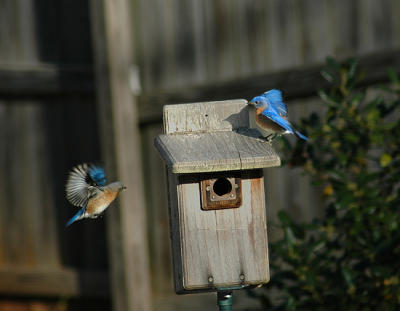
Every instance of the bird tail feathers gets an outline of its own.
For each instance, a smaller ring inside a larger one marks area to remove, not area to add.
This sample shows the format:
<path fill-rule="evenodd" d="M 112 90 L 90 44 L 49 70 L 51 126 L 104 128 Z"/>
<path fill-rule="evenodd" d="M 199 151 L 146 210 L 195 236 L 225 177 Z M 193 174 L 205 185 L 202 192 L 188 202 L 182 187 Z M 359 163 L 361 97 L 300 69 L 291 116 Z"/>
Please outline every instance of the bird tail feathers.
<path fill-rule="evenodd" d="M 67 221 L 66 227 L 68 227 L 74 222 L 82 218 L 82 216 L 85 212 L 85 208 L 80 209 L 68 222 Z"/>
<path fill-rule="evenodd" d="M 296 136 L 297 136 L 302 139 L 306 141 L 310 140 L 305 136 L 299 132 L 297 131 L 295 131 Z"/>

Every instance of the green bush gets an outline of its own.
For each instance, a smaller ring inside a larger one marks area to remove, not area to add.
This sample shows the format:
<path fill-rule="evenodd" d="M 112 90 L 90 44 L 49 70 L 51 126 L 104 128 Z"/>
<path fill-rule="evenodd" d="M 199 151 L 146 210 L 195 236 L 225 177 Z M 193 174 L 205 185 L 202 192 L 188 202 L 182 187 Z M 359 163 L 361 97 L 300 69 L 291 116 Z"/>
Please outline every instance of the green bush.
<path fill-rule="evenodd" d="M 394 71 L 389 72 L 390 86 L 365 89 L 358 88 L 357 84 L 362 78 L 355 61 L 350 60 L 340 64 L 329 58 L 327 68 L 321 73 L 331 84 L 330 91 L 319 91 L 325 109 L 322 115 L 312 114 L 301 122 L 299 128 L 305 132 L 311 140 L 307 143 L 298 140 L 294 146 L 285 140 L 287 155 L 286 160 L 289 166 L 300 166 L 324 195 L 324 218 L 308 224 L 298 224 L 282 211 L 279 215 L 280 225 L 284 233 L 282 240 L 270 244 L 271 281 L 264 289 L 249 293 L 261 300 L 266 310 L 400 310 L 400 120 L 398 112 L 400 89 L 400 81 Z"/>

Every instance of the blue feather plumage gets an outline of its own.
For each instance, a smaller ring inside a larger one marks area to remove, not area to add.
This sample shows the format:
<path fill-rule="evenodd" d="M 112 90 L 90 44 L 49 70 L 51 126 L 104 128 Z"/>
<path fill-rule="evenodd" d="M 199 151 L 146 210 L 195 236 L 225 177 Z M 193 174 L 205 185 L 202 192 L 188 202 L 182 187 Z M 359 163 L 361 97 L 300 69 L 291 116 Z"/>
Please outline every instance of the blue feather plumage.
<path fill-rule="evenodd" d="M 267 117 L 276 123 L 289 133 L 294 134 L 292 127 L 288 121 L 284 119 L 280 116 L 279 115 L 276 110 L 274 110 L 270 105 L 269 108 L 265 109 L 261 114 Z"/>
<path fill-rule="evenodd" d="M 288 113 L 286 104 L 283 102 L 282 93 L 281 91 L 275 89 L 271 89 L 273 90 L 268 91 L 261 95 L 261 96 L 266 98 L 269 102 L 272 107 L 276 109 L 281 116 L 287 116 L 287 112 Z"/>
<path fill-rule="evenodd" d="M 79 219 L 79 217 L 85 213 L 85 209 L 87 207 L 83 207 L 85 208 L 81 208 L 68 222 L 67 221 L 66 227 L 68 227 L 74 222 Z"/>
<path fill-rule="evenodd" d="M 270 126 L 264 125 L 262 126 L 259 124 L 262 130 L 272 131 L 276 134 L 294 134 L 298 137 L 302 139 L 307 141 L 308 138 L 296 130 L 287 119 L 287 115 L 288 113 L 286 104 L 283 102 L 282 93 L 281 91 L 274 89 L 266 92 L 259 96 L 255 97 L 248 103 L 254 105 L 258 109 L 263 108 L 261 115 L 267 118 L 272 121 L 277 125 L 283 129 L 281 131 L 274 129 Z M 266 137 L 270 137 L 272 135 L 266 135 Z"/>
<path fill-rule="evenodd" d="M 105 171 L 102 167 L 95 166 L 91 166 L 89 169 L 89 174 L 92 180 L 99 186 L 105 186 L 106 182 L 106 178 Z"/>

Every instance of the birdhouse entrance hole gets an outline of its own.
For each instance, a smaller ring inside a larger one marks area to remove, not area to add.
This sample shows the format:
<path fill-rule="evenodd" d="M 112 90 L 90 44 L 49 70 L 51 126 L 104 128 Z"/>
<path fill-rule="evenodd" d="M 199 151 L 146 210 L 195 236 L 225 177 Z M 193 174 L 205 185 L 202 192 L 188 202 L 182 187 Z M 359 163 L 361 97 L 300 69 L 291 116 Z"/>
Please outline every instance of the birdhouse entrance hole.
<path fill-rule="evenodd" d="M 232 190 L 232 185 L 230 181 L 226 178 L 218 178 L 213 185 L 213 189 L 216 195 L 217 194 L 218 196 L 222 196 L 227 194 L 231 192 Z"/>
<path fill-rule="evenodd" d="M 215 176 L 215 174 L 212 178 L 205 176 L 201 179 L 200 188 L 201 188 L 202 204 L 202 210 L 212 210 L 230 208 L 237 208 L 241 206 L 242 202 L 241 177 L 239 176 Z"/>

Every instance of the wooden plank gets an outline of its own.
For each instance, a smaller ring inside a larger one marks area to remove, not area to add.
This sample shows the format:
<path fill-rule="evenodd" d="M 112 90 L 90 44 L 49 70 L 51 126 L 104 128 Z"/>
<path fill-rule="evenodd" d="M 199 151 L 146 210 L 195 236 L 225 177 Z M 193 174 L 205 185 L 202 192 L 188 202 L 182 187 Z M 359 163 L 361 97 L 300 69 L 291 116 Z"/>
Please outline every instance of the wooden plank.
<path fill-rule="evenodd" d="M 302 43 L 302 53 L 303 63 L 308 64 L 313 64 L 323 62 L 326 56 L 332 54 L 334 50 L 334 40 L 326 40 L 326 38 L 332 35 L 333 31 L 329 28 L 330 24 L 329 14 L 328 0 L 312 1 L 314 0 L 305 0 L 298 2 L 299 13 L 302 17 L 302 31 L 301 35 Z M 332 28 L 339 24 L 336 19 Z M 336 7 L 341 4 L 336 3 Z"/>
<path fill-rule="evenodd" d="M 200 2 L 196 0 L 190 0 L 186 2 L 191 3 L 191 12 L 193 27 L 194 60 L 195 67 L 191 75 L 193 78 L 193 83 L 198 83 L 205 80 L 207 76 L 208 62 L 213 61 L 207 57 L 207 53 L 211 50 L 210 45 L 209 35 L 206 34 L 207 20 L 210 16 L 205 13 L 207 5 L 211 4 L 207 2 Z"/>
<path fill-rule="evenodd" d="M 135 101 L 132 95 L 129 82 L 130 69 L 133 65 L 133 33 L 130 16 L 129 0 L 92 0 L 91 5 L 91 13 L 94 44 L 97 84 L 98 108 L 103 156 L 111 179 L 117 178 L 125 183 L 128 189 L 124 194 L 120 196 L 118 208 L 111 209 L 108 214 L 107 223 L 109 242 L 109 255 L 111 263 L 111 278 L 113 303 L 113 310 L 118 311 L 126 310 L 139 311 L 148 311 L 152 309 L 147 239 L 146 214 L 143 189 L 141 151 L 138 132 L 138 118 Z"/>
<path fill-rule="evenodd" d="M 355 20 L 357 24 L 355 26 L 358 30 L 358 52 L 373 52 L 379 50 L 390 48 L 392 39 L 391 11 L 393 10 L 393 5 L 390 0 L 382 0 L 378 2 L 373 0 L 358 0 L 357 3 L 358 8 L 357 15 Z"/>
<path fill-rule="evenodd" d="M 201 203 L 199 182 L 201 178 L 211 178 L 192 172 L 211 172 L 224 171 L 222 176 L 228 176 L 231 170 L 243 170 L 248 166 L 254 168 L 257 162 L 256 153 L 262 157 L 279 162 L 279 156 L 271 156 L 270 145 L 234 131 L 250 124 L 246 100 L 233 100 L 231 101 L 197 103 L 182 105 L 170 105 L 164 107 L 164 135 L 160 135 L 156 140 L 156 145 L 167 161 L 179 163 L 181 159 L 183 164 L 168 171 L 171 232 L 174 262 L 175 290 L 179 293 L 204 290 L 214 290 L 218 287 L 247 284 L 248 285 L 268 282 L 269 277 L 265 206 L 263 177 L 260 170 L 242 171 L 242 205 L 236 208 L 206 211 L 201 208 Z M 252 139 L 258 142 L 260 146 L 248 141 Z M 207 160 L 216 165 L 207 166 Z M 193 165 L 188 171 L 186 164 Z M 240 166 L 231 166 L 236 161 Z M 177 175 L 173 173 L 186 173 Z"/>
<path fill-rule="evenodd" d="M 263 176 L 256 170 L 242 172 L 242 192 L 243 202 L 241 207 L 233 209 L 227 209 L 215 211 L 203 211 L 200 206 L 200 193 L 198 182 L 199 175 L 182 175 L 178 187 L 178 200 L 181 247 L 181 253 L 183 272 L 183 286 L 180 290 L 198 289 L 206 287 L 221 287 L 234 284 L 258 284 L 268 282 L 269 278 L 266 229 L 265 202 L 263 187 Z M 244 280 L 240 278 L 244 275 Z M 212 280 L 210 285 L 210 276 Z"/>
<path fill-rule="evenodd" d="M 161 119 L 162 105 L 199 101 L 232 99 L 244 97 L 249 99 L 255 95 L 271 88 L 279 88 L 285 91 L 285 98 L 289 99 L 314 95 L 318 88 L 326 88 L 330 85 L 321 77 L 320 72 L 324 65 L 313 65 L 264 74 L 255 74 L 250 77 L 216 82 L 211 85 L 196 86 L 196 85 L 184 88 L 165 90 L 153 90 L 140 96 L 139 112 L 141 123 L 152 122 Z M 0 65 L 0 96 L 15 98 L 51 96 L 62 95 L 79 95 L 92 96 L 94 91 L 93 70 L 89 67 L 75 66 L 66 66 L 43 64 L 21 65 L 16 66 Z M 366 72 L 366 76 L 361 85 L 369 85 L 387 81 L 386 69 L 390 67 L 400 72 L 400 51 L 396 50 L 381 52 L 359 57 L 360 66 Z M 352 47 L 341 47 L 342 54 L 347 55 Z"/>
<path fill-rule="evenodd" d="M 27 295 L 58 296 L 84 297 L 88 298 L 93 297 L 109 297 L 109 280 L 107 271 L 82 271 L 70 269 L 62 269 L 10 267 L 3 267 L 0 270 L 0 293 L 3 295 Z"/>
<path fill-rule="evenodd" d="M 270 41 L 268 29 L 269 18 L 267 18 L 269 2 L 265 1 L 247 2 L 249 1 L 236 0 L 234 3 L 235 7 L 236 21 L 237 32 L 240 40 L 234 39 L 237 43 L 236 49 L 238 50 L 240 65 L 240 76 L 246 76 L 263 73 L 271 68 L 270 64 L 268 63 L 270 59 L 270 49 L 268 45 L 271 43 Z"/>
<path fill-rule="evenodd" d="M 57 65 L 38 63 L 37 64 L 21 65 L 0 65 L 0 96 L 5 97 L 30 97 L 63 95 L 67 94 L 74 95 L 83 95 L 92 96 L 94 92 L 94 85 L 93 71 L 90 66 Z"/>
<path fill-rule="evenodd" d="M 164 107 L 164 126 L 166 135 L 159 135 L 155 141 L 155 145 L 166 163 L 173 173 L 189 173 L 234 170 L 253 169 L 280 165 L 280 159 L 271 146 L 258 138 L 259 132 L 245 129 L 249 127 L 248 105 L 246 100 L 231 100 L 229 101 L 198 103 L 179 105 L 168 105 Z M 170 135 L 172 134 L 186 134 L 184 135 Z"/>
<path fill-rule="evenodd" d="M 358 12 L 357 1 L 340 0 L 336 1 L 328 1 L 328 12 L 327 12 L 329 23 L 329 30 L 330 36 L 334 50 L 328 53 L 336 57 L 342 57 L 354 56 L 357 50 L 358 41 L 359 41 L 357 22 L 357 16 Z M 361 32 L 364 32 L 364 29 L 360 29 Z"/>
<path fill-rule="evenodd" d="M 397 0 L 392 0 L 391 7 L 391 16 L 392 28 L 391 26 L 392 32 L 392 37 L 391 41 L 392 47 L 396 47 L 400 46 L 400 20 L 398 17 L 398 12 L 400 12 L 400 2 Z"/>
<path fill-rule="evenodd" d="M 266 13 L 268 36 L 268 51 L 266 51 L 270 59 L 269 66 L 264 69 L 280 70 L 289 68 L 303 64 L 302 60 L 303 55 L 301 29 L 302 31 L 302 23 L 301 16 L 298 12 L 298 7 L 299 1 L 291 0 L 281 0 L 279 1 L 268 1 L 268 7 Z"/>
<path fill-rule="evenodd" d="M 54 189 L 49 180 L 53 179 L 51 168 L 49 144 L 45 119 L 46 109 L 35 102 L 26 102 L 22 105 L 7 105 L 0 102 L 0 130 L 2 134 L 0 164 L 1 169 L 0 180 L 0 195 L 1 199 L 0 212 L 1 216 L 0 239 L 0 265 L 29 265 L 57 267 L 60 263 L 57 231 L 55 217 L 55 201 L 53 195 Z M 20 189 L 24 189 L 22 196 Z M 15 187 L 16 183 L 21 187 Z"/>
<path fill-rule="evenodd" d="M 170 232 L 172 256 L 173 269 L 174 279 L 174 286 L 175 292 L 179 292 L 182 288 L 182 280 L 183 276 L 182 271 L 182 267 L 181 238 L 181 230 L 179 226 L 179 211 L 177 207 L 179 203 L 178 192 L 179 182 L 178 175 L 167 172 L 168 194 L 168 204 Z"/>
<path fill-rule="evenodd" d="M 319 64 L 320 65 L 305 66 L 271 73 L 255 75 L 247 78 L 240 78 L 228 81 L 216 82 L 211 85 L 196 86 L 177 89 L 175 90 L 153 91 L 140 96 L 139 112 L 141 123 L 154 122 L 159 122 L 162 116 L 162 107 L 167 104 L 185 103 L 190 102 L 213 100 L 224 100 L 238 98 L 245 98 L 249 99 L 271 88 L 277 88 L 283 90 L 285 99 L 290 99 L 310 96 L 315 95 L 317 90 L 327 88 L 331 85 L 321 77 L 320 71 L 326 66 Z M 360 67 L 366 73 L 365 78 L 361 81 L 360 86 L 365 86 L 388 81 L 386 69 L 391 68 L 400 72 L 400 50 L 392 50 L 385 52 L 381 52 L 358 57 Z"/>
<path fill-rule="evenodd" d="M 36 61 L 38 59 L 37 42 L 36 25 L 34 5 L 33 1 L 21 0 L 1 0 L 0 19 L 0 63 L 10 62 L 11 63 Z"/>
<path fill-rule="evenodd" d="M 156 138 L 155 145 L 172 173 L 216 172 L 221 171 L 235 170 L 254 169 L 281 165 L 279 157 L 269 144 L 257 138 L 250 136 L 255 134 L 250 130 L 245 133 L 252 133 L 244 135 L 236 132 L 222 131 L 224 132 L 206 133 L 200 133 L 181 135 L 161 135 Z"/>
<path fill-rule="evenodd" d="M 238 99 L 236 100 L 231 100 L 215 102 L 194 103 L 182 105 L 169 105 L 164 107 L 164 131 L 166 134 L 214 131 L 231 131 L 243 127 L 248 127 L 249 123 L 247 110 L 247 101 L 242 99 Z"/>

